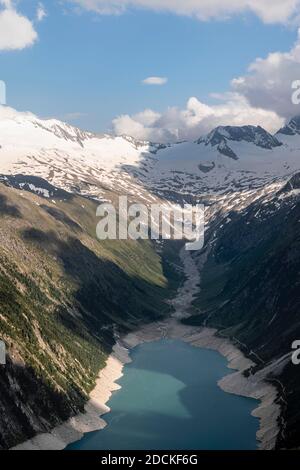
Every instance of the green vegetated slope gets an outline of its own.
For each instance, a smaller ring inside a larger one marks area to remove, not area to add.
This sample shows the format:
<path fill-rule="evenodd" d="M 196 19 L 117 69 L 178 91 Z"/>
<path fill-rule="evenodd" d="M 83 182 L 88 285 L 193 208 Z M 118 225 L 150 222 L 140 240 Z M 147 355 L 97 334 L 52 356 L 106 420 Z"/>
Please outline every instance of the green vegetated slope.
<path fill-rule="evenodd" d="M 179 281 L 179 275 L 165 262 L 163 250 L 160 254 L 150 241 L 111 241 L 99 242 L 96 238 L 96 203 L 85 198 L 70 196 L 64 199 L 47 200 L 25 191 L 9 188 L 0 183 L 0 338 L 4 340 L 8 348 L 7 366 L 0 366 L 0 448 L 8 448 L 40 432 L 45 432 L 70 416 L 82 410 L 99 371 L 103 367 L 114 342 L 114 331 L 123 332 L 136 327 L 141 322 L 152 321 L 166 314 L 169 309 L 166 301 Z M 168 248 L 176 258 L 177 249 Z"/>
<path fill-rule="evenodd" d="M 289 184 L 273 198 L 264 197 L 253 203 L 243 211 L 230 213 L 226 220 L 222 219 L 214 228 L 214 241 L 211 245 L 211 250 L 202 272 L 201 292 L 193 305 L 199 313 L 188 321 L 195 324 L 201 323 L 218 328 L 220 334 L 239 341 L 238 345 L 258 365 L 250 372 L 252 373 L 290 353 L 293 341 L 300 338 L 300 203 L 294 177 L 293 185 Z M 300 369 L 293 365 L 290 357 L 287 366 L 282 370 L 278 370 L 279 375 L 274 375 L 269 377 L 278 388 L 278 394 L 282 407 L 282 431 L 277 443 L 279 447 L 295 447 L 300 445 L 300 412 L 298 399 L 300 394 Z"/>

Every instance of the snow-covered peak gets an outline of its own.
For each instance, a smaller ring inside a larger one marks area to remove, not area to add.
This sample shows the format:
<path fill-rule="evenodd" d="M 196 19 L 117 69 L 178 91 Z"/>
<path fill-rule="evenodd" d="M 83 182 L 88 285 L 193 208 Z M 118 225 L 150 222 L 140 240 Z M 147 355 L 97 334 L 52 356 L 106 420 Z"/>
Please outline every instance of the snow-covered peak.
<path fill-rule="evenodd" d="M 55 119 L 45 120 L 35 119 L 37 120 L 32 120 L 32 123 L 35 127 L 43 129 L 53 134 L 57 137 L 63 139 L 67 141 L 77 142 L 79 145 L 83 146 L 84 141 L 95 137 L 95 134 L 80 129 L 63 122 Z"/>
<path fill-rule="evenodd" d="M 0 175 L 33 175 L 44 179 L 56 186 L 65 189 L 98 197 L 101 192 L 101 185 L 115 187 L 116 177 L 121 184 L 125 184 L 125 176 L 119 176 L 124 168 L 138 168 L 143 159 L 144 153 L 153 156 L 151 152 L 159 149 L 146 142 L 138 142 L 131 138 L 119 136 L 105 135 L 98 135 L 84 131 L 55 119 L 43 120 L 29 114 L 15 113 L 0 119 Z"/>
<path fill-rule="evenodd" d="M 196 143 L 214 146 L 226 143 L 226 141 L 243 142 L 248 142 L 265 149 L 271 149 L 283 145 L 277 139 L 260 126 L 254 126 L 249 125 L 245 126 L 219 126 L 211 131 L 211 132 L 204 137 L 199 139 Z"/>

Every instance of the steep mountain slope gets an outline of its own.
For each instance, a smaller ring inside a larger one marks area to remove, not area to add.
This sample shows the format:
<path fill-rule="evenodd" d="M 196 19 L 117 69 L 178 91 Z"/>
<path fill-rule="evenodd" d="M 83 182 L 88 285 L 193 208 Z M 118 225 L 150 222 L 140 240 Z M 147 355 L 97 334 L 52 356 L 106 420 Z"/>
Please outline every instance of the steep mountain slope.
<path fill-rule="evenodd" d="M 0 366 L 0 448 L 10 447 L 40 432 L 44 432 L 81 410 L 114 342 L 114 333 L 128 331 L 142 322 L 155 320 L 168 312 L 169 308 L 165 302 L 179 278 L 172 266 L 165 264 L 163 251 L 150 242 L 111 241 L 99 242 L 96 238 L 96 204 L 92 201 L 61 192 L 48 198 L 35 195 L 31 191 L 9 188 L 0 183 L 0 336 L 7 346 L 8 354 L 6 366 Z M 175 251 L 167 257 L 177 256 Z M 171 279 L 168 284 L 165 274 Z M 40 180 L 39 185 L 47 183 Z"/>
<path fill-rule="evenodd" d="M 276 137 L 281 141 L 283 140 L 283 136 L 291 136 L 300 135 L 300 116 L 296 116 L 290 120 L 286 125 L 277 132 Z"/>
<path fill-rule="evenodd" d="M 230 337 L 258 365 L 248 373 L 254 374 L 265 369 L 267 378 L 278 387 L 278 398 L 282 406 L 282 418 L 281 434 L 278 439 L 278 446 L 291 447 L 299 446 L 300 436 L 300 415 L 298 407 L 298 401 L 300 390 L 300 376 L 297 369 L 291 362 L 292 343 L 300 337 L 300 191 L 300 174 L 296 174 L 280 189 L 263 194 L 247 206 L 241 209 L 237 206 L 226 214 L 218 213 L 207 235 L 207 259 L 201 270 L 202 282 L 195 308 L 198 313 L 188 321 L 193 324 L 201 323 L 218 328 L 220 335 Z"/>

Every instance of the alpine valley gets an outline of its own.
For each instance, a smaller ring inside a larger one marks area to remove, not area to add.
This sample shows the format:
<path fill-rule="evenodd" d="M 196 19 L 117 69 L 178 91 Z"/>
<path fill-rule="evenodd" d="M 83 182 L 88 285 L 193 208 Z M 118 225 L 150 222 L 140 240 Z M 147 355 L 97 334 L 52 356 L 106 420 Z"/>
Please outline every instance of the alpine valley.
<path fill-rule="evenodd" d="M 295 117 L 273 136 L 260 126 L 220 126 L 195 141 L 164 144 L 138 141 L 128 136 L 98 135 L 78 129 L 57 120 L 41 120 L 32 115 L 18 114 L 14 118 L 0 120 L 0 336 L 7 346 L 7 365 L 0 367 L 0 448 L 11 448 L 40 433 L 44 433 L 82 411 L 117 338 L 134 331 L 142 325 L 164 320 L 174 309 L 171 301 L 184 279 L 183 261 L 179 256 L 181 242 L 140 240 L 100 241 L 96 238 L 96 210 L 100 201 L 116 202 L 119 195 L 127 195 L 130 202 L 159 203 L 171 207 L 175 204 L 204 204 L 206 208 L 205 247 L 191 254 L 198 270 L 200 281 L 188 317 L 181 320 L 187 326 L 215 327 L 218 336 L 229 340 L 254 363 L 243 373 L 254 381 L 262 378 L 276 388 L 276 403 L 281 407 L 274 448 L 300 448 L 300 373 L 291 361 L 292 343 L 300 337 L 300 117 Z"/>

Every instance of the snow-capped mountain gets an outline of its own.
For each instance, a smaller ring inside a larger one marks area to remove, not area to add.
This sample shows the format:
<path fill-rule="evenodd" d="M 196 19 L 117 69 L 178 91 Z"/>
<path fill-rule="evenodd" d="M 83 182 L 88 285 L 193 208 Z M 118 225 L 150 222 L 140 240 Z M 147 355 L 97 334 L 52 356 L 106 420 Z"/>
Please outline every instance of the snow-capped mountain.
<path fill-rule="evenodd" d="M 183 192 L 191 192 L 195 194 L 222 193 L 232 190 L 259 188 L 278 179 L 294 173 L 299 167 L 298 151 L 300 147 L 300 138 L 293 136 L 287 140 L 280 134 L 273 136 L 260 127 L 248 126 L 239 127 L 235 126 L 227 126 L 217 128 L 195 142 L 186 142 L 169 147 L 158 152 L 157 156 L 158 160 L 150 175 L 154 186 L 158 189 L 166 189 L 171 186 L 175 187 Z"/>
<path fill-rule="evenodd" d="M 219 145 L 224 143 L 228 145 L 228 141 L 239 142 L 247 142 L 255 144 L 259 147 L 267 149 L 271 149 L 282 145 L 278 140 L 260 126 L 249 126 L 220 126 L 212 130 L 208 135 L 203 138 L 200 138 L 196 143 L 205 143 L 205 145 L 209 145 L 214 146 Z"/>
<path fill-rule="evenodd" d="M 138 166 L 144 153 L 150 156 L 160 147 L 144 142 L 139 142 L 129 137 L 113 137 L 109 135 L 97 135 L 83 131 L 56 120 L 41 120 L 31 116 L 23 116 L 13 119 L 0 120 L 0 173 L 7 175 L 21 174 L 38 176 L 60 188 L 100 198 L 102 193 L 101 187 L 102 185 L 116 188 L 116 181 L 121 187 L 125 184 L 126 174 L 120 179 L 120 168 L 124 165 Z"/>
<path fill-rule="evenodd" d="M 277 134 L 279 137 L 283 135 L 293 136 L 294 135 L 300 135 L 300 116 L 297 116 L 295 117 L 288 122 L 290 123 L 287 124 L 277 132 Z"/>
<path fill-rule="evenodd" d="M 295 118 L 274 136 L 260 127 L 250 126 L 220 126 L 194 142 L 184 142 L 166 145 L 140 141 L 127 136 L 99 135 L 84 131 L 57 120 L 42 120 L 30 115 L 21 115 L 14 118 L 0 120 L 0 173 L 4 175 L 14 175 L 18 174 L 41 177 L 58 188 L 100 199 L 104 196 L 105 190 L 124 191 L 141 196 L 145 190 L 164 196 L 168 191 L 183 195 L 189 194 L 200 195 L 209 193 L 220 194 L 235 190 L 259 188 L 280 178 L 293 175 L 299 168 L 298 154 L 300 147 L 300 118 Z"/>

